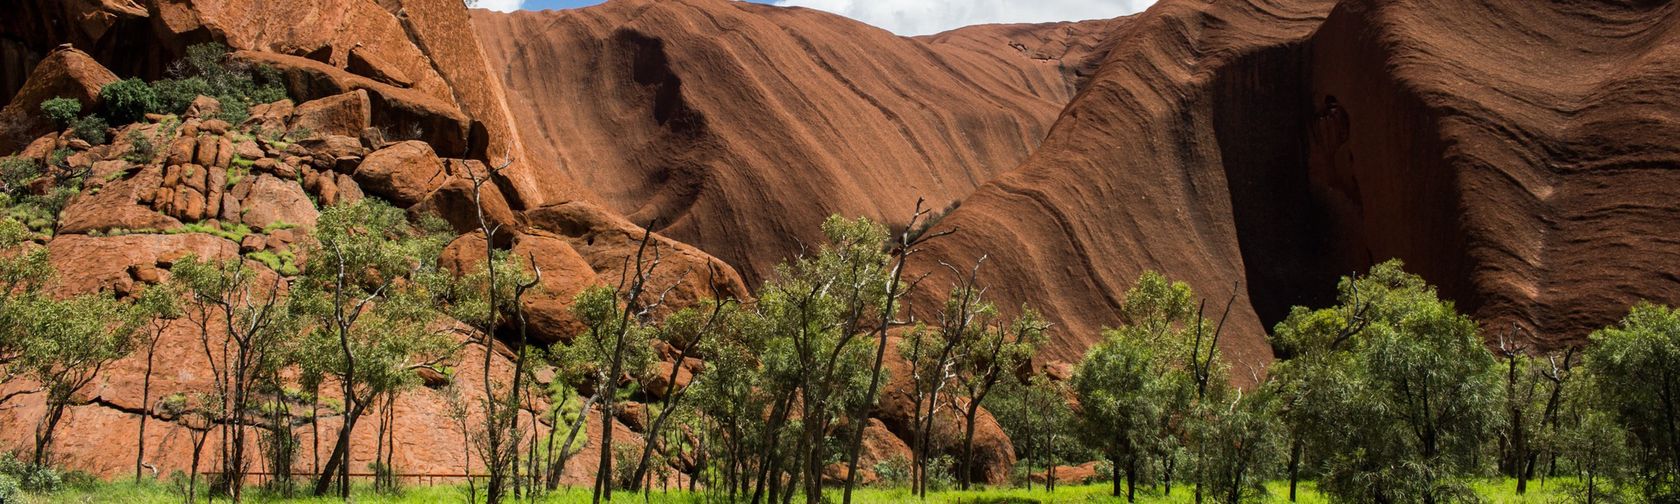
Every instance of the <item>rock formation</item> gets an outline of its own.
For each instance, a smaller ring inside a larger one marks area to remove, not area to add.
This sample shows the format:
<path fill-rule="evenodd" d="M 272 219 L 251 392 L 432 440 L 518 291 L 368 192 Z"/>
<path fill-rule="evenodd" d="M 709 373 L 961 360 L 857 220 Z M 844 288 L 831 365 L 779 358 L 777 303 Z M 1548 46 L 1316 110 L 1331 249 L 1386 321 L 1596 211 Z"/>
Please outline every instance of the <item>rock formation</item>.
<path fill-rule="evenodd" d="M 1061 376 L 1116 318 L 1120 297 L 1145 268 L 1187 281 L 1205 298 L 1208 317 L 1226 320 L 1221 344 L 1241 383 L 1258 380 L 1273 356 L 1265 332 L 1294 305 L 1327 305 L 1337 277 L 1396 256 L 1482 322 L 1487 334 L 1510 334 L 1541 349 L 1579 343 L 1639 299 L 1680 304 L 1680 203 L 1680 12 L 1667 1 L 1401 0 L 1164 0 L 1134 17 L 1075 23 L 979 26 L 908 39 L 821 12 L 721 0 L 616 0 L 584 10 L 471 14 L 453 0 L 147 0 L 88 2 L 19 0 L 0 21 L 0 153 L 62 162 L 93 177 L 62 213 L 49 247 L 63 272 L 59 290 L 133 293 L 186 253 L 219 256 L 293 251 L 320 204 L 375 196 L 448 221 L 461 236 L 443 259 L 461 270 L 474 264 L 472 180 L 499 168 L 503 176 L 482 187 L 487 220 L 503 226 L 495 244 L 544 267 L 545 293 L 525 301 L 542 342 L 565 342 L 576 332 L 569 296 L 620 276 L 624 257 L 648 226 L 670 267 L 655 281 L 677 306 L 715 295 L 747 297 L 775 264 L 817 243 L 823 216 L 868 216 L 901 228 L 918 197 L 943 211 L 933 232 L 949 230 L 912 263 L 912 274 L 930 273 L 910 305 L 925 311 L 952 280 L 938 263 L 967 264 L 989 254 L 980 279 L 999 306 L 1032 305 L 1055 325 L 1037 368 Z M 96 109 L 98 86 L 121 77 L 162 78 L 189 45 L 212 40 L 233 47 L 232 61 L 275 68 L 293 100 L 256 105 L 243 125 L 214 120 L 214 101 L 194 102 L 195 117 L 157 118 L 119 129 L 113 146 L 81 145 L 38 115 L 41 100 L 64 95 Z M 66 463 L 112 476 L 129 467 L 102 451 L 130 445 L 136 362 L 116 363 L 64 424 Z M 426 393 L 399 408 L 401 466 L 417 472 L 457 467 L 461 446 L 439 418 L 441 395 Z M 902 454 L 907 416 L 902 382 L 894 382 L 868 425 L 871 458 Z M 977 476 L 997 482 L 1015 460 L 1008 439 L 983 415 Z M 181 467 L 191 448 L 186 423 L 175 422 L 150 441 L 167 467 Z M 202 386 L 208 376 L 191 360 L 171 361 L 161 394 Z M 0 442 L 20 442 L 38 401 L 0 414 Z M 168 138 L 149 159 L 125 159 L 130 133 Z M 187 329 L 172 328 L 164 343 L 179 359 L 193 355 Z M 703 372 L 703 363 L 665 359 L 680 382 Z M 297 138 L 248 135 L 256 130 L 310 133 Z M 1069 467 L 1055 477 L 1080 479 L 1088 469 Z"/>

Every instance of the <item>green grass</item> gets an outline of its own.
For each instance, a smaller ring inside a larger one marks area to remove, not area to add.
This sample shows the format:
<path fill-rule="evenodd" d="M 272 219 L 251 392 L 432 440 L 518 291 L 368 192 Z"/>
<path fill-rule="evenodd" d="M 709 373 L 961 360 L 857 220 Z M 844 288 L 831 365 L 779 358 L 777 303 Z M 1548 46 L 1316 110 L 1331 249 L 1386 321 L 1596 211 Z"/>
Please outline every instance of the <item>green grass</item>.
<path fill-rule="evenodd" d="M 1110 486 L 1105 483 L 1088 485 L 1063 485 L 1050 494 L 1035 486 L 1033 490 L 1018 488 L 980 489 L 966 492 L 952 491 L 930 493 L 925 503 L 934 504 L 1118 503 L 1124 500 L 1109 496 Z M 182 496 L 165 484 L 153 482 L 138 485 L 124 482 L 99 485 L 89 488 L 67 490 L 48 495 L 28 495 L 23 503 L 125 502 L 130 503 L 180 503 Z M 1568 501 L 1564 488 L 1568 480 L 1554 479 L 1543 482 L 1532 480 L 1527 495 L 1515 496 L 1515 480 L 1488 480 L 1475 483 L 1473 488 L 1490 504 L 1552 503 Z M 467 502 L 467 488 L 463 485 L 412 486 L 395 495 L 384 495 L 359 487 L 353 496 L 355 502 L 401 504 Z M 919 501 L 905 489 L 863 488 L 854 493 L 854 502 L 861 504 L 882 504 Z M 1171 496 L 1163 496 L 1153 488 L 1138 488 L 1138 502 L 1148 504 L 1181 504 L 1194 502 L 1190 487 L 1176 485 Z M 253 487 L 246 494 L 246 501 L 254 503 L 330 503 L 343 501 L 335 498 L 298 497 L 286 499 Z M 663 493 L 656 490 L 646 497 L 646 502 L 656 504 L 684 504 L 708 502 L 704 495 L 675 491 Z M 562 489 L 536 500 L 545 504 L 573 504 L 590 502 L 590 494 L 587 488 Z M 1287 504 L 1287 483 L 1275 482 L 1268 485 L 1269 495 L 1253 502 L 1265 504 Z M 1329 500 L 1317 492 L 1313 483 L 1302 483 L 1297 503 L 1302 504 L 1327 504 Z M 642 503 L 645 499 L 640 493 L 617 492 L 614 503 Z M 832 502 L 839 502 L 840 490 L 832 489 L 827 495 Z"/>

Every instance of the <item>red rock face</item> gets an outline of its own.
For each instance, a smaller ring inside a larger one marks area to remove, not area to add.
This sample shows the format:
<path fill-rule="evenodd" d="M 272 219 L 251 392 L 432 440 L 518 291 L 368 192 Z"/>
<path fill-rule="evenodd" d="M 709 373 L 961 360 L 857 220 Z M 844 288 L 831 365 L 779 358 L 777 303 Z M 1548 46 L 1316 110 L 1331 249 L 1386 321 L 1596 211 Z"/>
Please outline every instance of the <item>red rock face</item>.
<path fill-rule="evenodd" d="M 494 67 L 504 78 L 526 150 L 545 173 L 579 182 L 611 210 L 732 263 L 754 284 L 788 255 L 821 239 L 819 223 L 832 212 L 903 222 L 920 196 L 939 206 L 961 198 L 992 177 L 1013 168 L 1034 149 L 1079 83 L 1080 60 L 1097 54 L 1090 41 L 1104 36 L 1091 25 L 987 27 L 925 39 L 907 39 L 827 13 L 719 0 L 649 1 L 619 1 L 581 10 L 502 14 L 475 10 L 473 23 Z M 1029 50 L 1006 45 L 1018 35 L 1034 47 Z"/>
<path fill-rule="evenodd" d="M 31 117 L 41 99 L 68 94 L 91 104 L 99 84 L 121 76 L 155 77 L 190 44 L 213 40 L 237 48 L 236 60 L 274 65 L 297 100 L 252 109 L 261 124 L 284 126 L 301 118 L 329 134 L 279 149 L 224 137 L 225 124 L 195 123 L 197 139 L 169 143 L 152 162 L 124 164 L 84 146 L 72 161 L 118 177 L 73 201 L 50 244 L 67 291 L 129 291 L 156 280 L 182 249 L 215 256 L 283 247 L 299 237 L 281 230 L 238 243 L 205 235 L 92 237 L 96 231 L 166 228 L 213 217 L 250 224 L 307 223 L 315 205 L 368 194 L 399 200 L 413 213 L 437 213 L 463 231 L 476 224 L 466 174 L 506 166 L 503 179 L 485 188 L 490 220 L 504 226 L 496 246 L 541 256 L 549 295 L 528 302 L 543 341 L 563 341 L 576 329 L 567 296 L 617 277 L 644 226 L 652 227 L 670 268 L 655 279 L 678 305 L 720 293 L 742 296 L 778 262 L 820 240 L 818 224 L 827 214 L 863 215 L 901 226 L 918 196 L 936 208 L 962 201 L 934 230 L 958 230 L 930 244 L 910 273 L 932 273 L 910 305 L 928 307 L 950 282 L 938 261 L 961 265 L 991 255 L 980 279 L 999 306 L 1035 306 L 1055 324 L 1040 368 L 1062 375 L 1116 318 L 1122 294 L 1145 268 L 1192 283 L 1216 320 L 1230 307 L 1221 343 L 1241 383 L 1257 380 L 1273 357 L 1265 333 L 1291 306 L 1328 304 L 1336 277 L 1397 256 L 1481 321 L 1490 335 L 1515 328 L 1541 348 L 1579 343 L 1639 299 L 1680 304 L 1680 203 L 1680 15 L 1673 3 L 1498 0 L 1164 0 L 1140 15 L 1096 22 L 976 27 L 907 39 L 821 12 L 718 0 L 621 0 L 573 12 L 469 13 L 454 0 L 177 0 L 58 2 L 22 0 L 0 24 L 0 84 L 11 103 L 0 118 L 0 150 L 42 158 L 66 143 Z M 64 425 L 66 461 L 105 474 L 125 473 L 127 463 L 101 455 L 129 442 L 135 363 L 126 360 L 111 369 Z M 437 393 L 422 392 L 398 410 L 405 470 L 454 470 L 463 447 L 441 417 Z M 903 452 L 890 433 L 907 434 L 907 395 L 891 383 L 870 429 L 872 457 Z M 1008 438 L 984 419 L 976 477 L 1000 481 L 1014 461 Z M 202 385 L 204 364 L 178 334 L 161 390 Z M 178 423 L 155 431 L 159 461 L 181 468 L 190 448 Z M 8 443 L 22 442 L 38 402 L 25 401 L 0 419 Z M 214 180 L 215 172 L 171 167 L 229 167 L 231 152 L 253 163 L 245 181 Z M 568 481 L 586 481 L 587 463 L 574 463 Z M 1085 468 L 1063 468 L 1056 478 L 1083 477 Z"/>

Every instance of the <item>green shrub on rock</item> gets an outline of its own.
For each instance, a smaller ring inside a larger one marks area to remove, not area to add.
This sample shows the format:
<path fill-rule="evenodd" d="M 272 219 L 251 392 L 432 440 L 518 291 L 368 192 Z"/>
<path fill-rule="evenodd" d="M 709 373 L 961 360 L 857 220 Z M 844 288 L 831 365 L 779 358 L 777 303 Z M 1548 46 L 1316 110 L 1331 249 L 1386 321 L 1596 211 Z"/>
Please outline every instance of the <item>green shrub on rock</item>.
<path fill-rule="evenodd" d="M 158 93 L 140 78 L 129 78 L 106 85 L 100 91 L 99 96 L 110 119 L 119 125 L 133 123 L 143 120 L 146 113 L 155 111 L 159 109 Z"/>
<path fill-rule="evenodd" d="M 42 112 L 59 127 L 66 127 L 81 114 L 81 102 L 71 98 L 57 97 L 42 102 L 41 107 Z"/>

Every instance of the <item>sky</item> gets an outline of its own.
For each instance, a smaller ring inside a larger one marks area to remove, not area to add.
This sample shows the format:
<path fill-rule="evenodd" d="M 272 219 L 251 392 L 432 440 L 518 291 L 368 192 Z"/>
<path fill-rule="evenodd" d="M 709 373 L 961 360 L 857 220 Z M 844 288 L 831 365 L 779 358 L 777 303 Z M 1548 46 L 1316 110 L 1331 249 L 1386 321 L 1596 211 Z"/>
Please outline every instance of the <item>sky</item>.
<path fill-rule="evenodd" d="M 1043 22 L 1110 18 L 1139 12 L 1155 0 L 749 0 L 756 3 L 814 8 L 840 14 L 903 35 L 921 35 L 935 33 L 963 26 L 986 23 Z M 601 0 L 479 0 L 478 7 L 504 11 L 523 9 L 563 9 L 599 4 Z"/>

